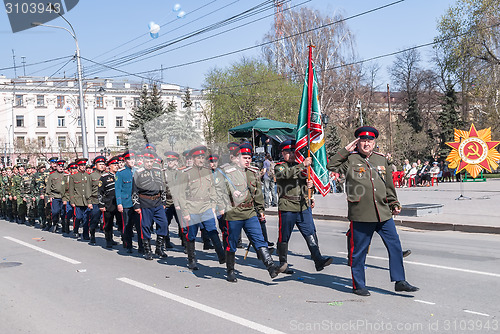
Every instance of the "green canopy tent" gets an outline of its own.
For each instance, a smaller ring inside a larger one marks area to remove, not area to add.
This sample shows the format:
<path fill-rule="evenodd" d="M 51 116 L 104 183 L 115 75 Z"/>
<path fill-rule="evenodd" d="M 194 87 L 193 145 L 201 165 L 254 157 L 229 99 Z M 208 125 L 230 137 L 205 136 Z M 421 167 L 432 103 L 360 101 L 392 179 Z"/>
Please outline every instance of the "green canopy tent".
<path fill-rule="evenodd" d="M 262 139 L 262 134 L 270 138 L 274 141 L 272 146 L 276 146 L 283 141 L 289 139 L 295 139 L 296 131 L 296 124 L 287 123 L 268 119 L 266 118 L 258 118 L 250 122 L 229 129 L 229 134 L 237 138 L 252 138 L 252 142 L 254 143 L 254 147 L 259 138 Z M 277 150 L 273 150 L 273 152 L 277 152 Z"/>
<path fill-rule="evenodd" d="M 257 118 L 257 119 L 247 123 L 229 129 L 229 133 L 234 137 L 241 138 L 241 137 L 250 138 L 255 138 L 259 134 L 263 134 L 274 139 L 274 140 L 281 142 L 287 139 L 294 139 L 296 134 L 296 124 L 287 123 L 268 119 L 266 118 Z"/>

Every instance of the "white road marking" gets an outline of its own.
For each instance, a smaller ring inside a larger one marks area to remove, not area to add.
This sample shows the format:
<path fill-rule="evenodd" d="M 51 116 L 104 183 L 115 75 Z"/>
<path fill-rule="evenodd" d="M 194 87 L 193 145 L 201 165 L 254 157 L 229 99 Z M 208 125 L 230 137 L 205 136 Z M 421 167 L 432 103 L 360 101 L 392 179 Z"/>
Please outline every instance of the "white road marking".
<path fill-rule="evenodd" d="M 493 273 L 466 269 L 452 267 L 444 266 L 439 265 L 416 262 L 404 260 L 404 264 L 411 264 L 425 266 L 434 268 L 450 270 L 463 272 L 468 273 L 484 275 L 488 276 L 499 277 L 500 279 L 500 274 Z M 388 258 L 373 256 L 368 255 L 367 258 L 370 258 L 384 260 L 388 261 Z M 337 252 L 340 254 L 347 254 L 347 252 Z"/>
<path fill-rule="evenodd" d="M 421 300 L 415 300 L 413 301 L 417 302 L 430 305 L 435 305 L 435 304 L 434 302 L 430 302 Z"/>
<path fill-rule="evenodd" d="M 477 315 L 485 316 L 489 317 L 490 315 L 483 313 L 472 311 L 468 310 L 464 310 L 464 312 Z"/>
<path fill-rule="evenodd" d="M 72 259 L 62 255 L 52 252 L 36 246 L 30 244 L 14 238 L 7 236 L 4 237 L 4 238 L 14 242 L 30 248 L 40 252 L 54 257 L 72 264 L 80 264 L 81 262 Z"/>
<path fill-rule="evenodd" d="M 344 283 L 333 282 L 331 283 L 337 285 L 342 286 L 348 288 L 352 288 L 351 286 L 343 284 Z"/>
<path fill-rule="evenodd" d="M 268 333 L 285 334 L 282 332 L 274 329 L 237 316 L 211 307 L 173 294 L 130 279 L 125 277 L 116 279 L 125 283 L 150 292 L 169 299 L 185 305 L 216 316 L 225 320 L 231 321 L 235 323 L 260 332 L 263 333 Z"/>

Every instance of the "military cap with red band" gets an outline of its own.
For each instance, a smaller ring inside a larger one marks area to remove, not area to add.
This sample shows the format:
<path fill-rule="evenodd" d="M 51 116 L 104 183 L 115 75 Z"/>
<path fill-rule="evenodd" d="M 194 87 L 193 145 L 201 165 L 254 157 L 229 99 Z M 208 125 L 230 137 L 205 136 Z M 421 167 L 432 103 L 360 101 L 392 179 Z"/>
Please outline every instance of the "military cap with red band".
<path fill-rule="evenodd" d="M 77 167 L 76 163 L 74 162 L 70 163 L 67 167 L 69 169 L 76 169 Z"/>
<path fill-rule="evenodd" d="M 207 159 L 210 162 L 217 162 L 219 159 L 219 155 L 215 154 L 212 154 L 208 156 Z"/>
<path fill-rule="evenodd" d="M 80 166 L 81 165 L 86 165 L 88 160 L 89 159 L 83 158 L 78 159 L 76 161 L 76 165 Z"/>
<path fill-rule="evenodd" d="M 288 139 L 288 140 L 283 141 L 279 146 L 281 151 L 289 150 L 290 151 L 295 150 L 295 140 Z"/>
<path fill-rule="evenodd" d="M 52 157 L 50 158 L 49 158 L 48 162 L 51 163 L 57 163 L 58 161 L 58 157 Z"/>
<path fill-rule="evenodd" d="M 144 158 L 155 159 L 156 155 L 154 151 L 149 149 L 147 149 L 142 152 L 142 155 Z"/>
<path fill-rule="evenodd" d="M 126 151 L 122 154 L 122 157 L 125 159 L 131 159 L 135 157 L 135 152 L 130 150 L 128 150 Z"/>
<path fill-rule="evenodd" d="M 108 166 L 112 164 L 118 164 L 119 162 L 119 156 L 115 156 L 111 158 L 110 158 L 107 163 L 107 167 Z"/>
<path fill-rule="evenodd" d="M 179 158 L 179 154 L 173 151 L 167 151 L 164 153 L 165 159 L 170 160 L 178 160 Z"/>
<path fill-rule="evenodd" d="M 150 143 L 146 143 L 144 149 L 145 150 L 151 150 L 155 152 L 156 152 L 156 148 L 154 144 Z"/>
<path fill-rule="evenodd" d="M 189 155 L 194 157 L 195 156 L 201 155 L 205 155 L 207 151 L 207 147 L 202 145 L 203 146 L 198 146 L 190 150 Z"/>
<path fill-rule="evenodd" d="M 63 166 L 66 162 L 65 160 L 61 159 L 62 160 L 58 160 L 56 163 L 59 165 Z"/>
<path fill-rule="evenodd" d="M 379 133 L 378 130 L 373 127 L 369 126 L 364 126 L 357 129 L 356 130 L 354 134 L 354 135 L 356 138 L 365 139 L 373 139 L 378 138 Z"/>
<path fill-rule="evenodd" d="M 103 156 L 98 156 L 94 158 L 93 164 L 102 163 L 106 163 L 106 158 Z"/>
<path fill-rule="evenodd" d="M 252 145 L 248 143 L 244 143 L 240 145 L 239 146 L 239 147 L 233 151 L 232 150 L 232 154 L 236 156 L 239 155 L 252 155 Z"/>
<path fill-rule="evenodd" d="M 232 152 L 237 149 L 240 145 L 240 144 L 235 142 L 231 142 L 227 144 L 227 148 L 228 148 L 230 152 Z"/>

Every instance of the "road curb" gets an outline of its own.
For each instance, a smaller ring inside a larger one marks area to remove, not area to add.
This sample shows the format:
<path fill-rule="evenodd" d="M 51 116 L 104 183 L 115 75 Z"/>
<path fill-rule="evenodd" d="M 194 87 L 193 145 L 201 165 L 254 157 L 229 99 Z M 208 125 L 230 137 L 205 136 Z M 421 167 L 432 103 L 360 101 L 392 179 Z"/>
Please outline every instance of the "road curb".
<path fill-rule="evenodd" d="M 490 226 L 465 225 L 461 224 L 457 224 L 442 222 L 436 222 L 414 221 L 407 220 L 395 218 L 395 224 L 398 226 L 408 227 L 421 230 L 446 231 L 457 231 L 469 233 L 477 233 L 496 234 L 500 234 L 500 227 Z M 320 220 L 337 220 L 342 221 L 349 222 L 346 216 L 331 215 L 323 214 L 313 214 L 313 218 Z M 266 211 L 266 215 L 271 215 L 275 216 L 278 215 L 278 211 L 271 210 L 273 211 Z"/>

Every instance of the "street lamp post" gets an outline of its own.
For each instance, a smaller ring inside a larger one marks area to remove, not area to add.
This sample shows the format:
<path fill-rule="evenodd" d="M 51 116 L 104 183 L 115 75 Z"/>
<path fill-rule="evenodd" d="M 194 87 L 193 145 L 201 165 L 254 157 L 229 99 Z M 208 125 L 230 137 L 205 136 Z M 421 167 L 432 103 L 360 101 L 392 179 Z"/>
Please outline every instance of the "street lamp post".
<path fill-rule="evenodd" d="M 363 117 L 361 101 L 359 100 L 358 100 L 356 108 L 359 109 L 360 125 L 362 127 L 364 122 L 363 121 Z"/>
<path fill-rule="evenodd" d="M 100 154 L 104 156 L 106 158 L 111 155 L 111 149 L 104 147 L 104 148 L 100 150 Z"/>
<path fill-rule="evenodd" d="M 81 66 L 80 51 L 76 34 L 72 26 L 69 21 L 64 18 L 60 13 L 59 16 L 71 27 L 71 31 L 66 28 L 58 26 L 50 25 L 43 24 L 39 22 L 33 22 L 32 25 L 35 26 L 42 26 L 60 29 L 62 29 L 66 31 L 72 36 L 75 41 L 76 45 L 77 73 L 78 78 L 79 96 L 80 118 L 81 122 L 82 142 L 82 153 L 84 158 L 89 158 L 86 127 L 84 99 L 82 81 L 82 71 Z"/>

